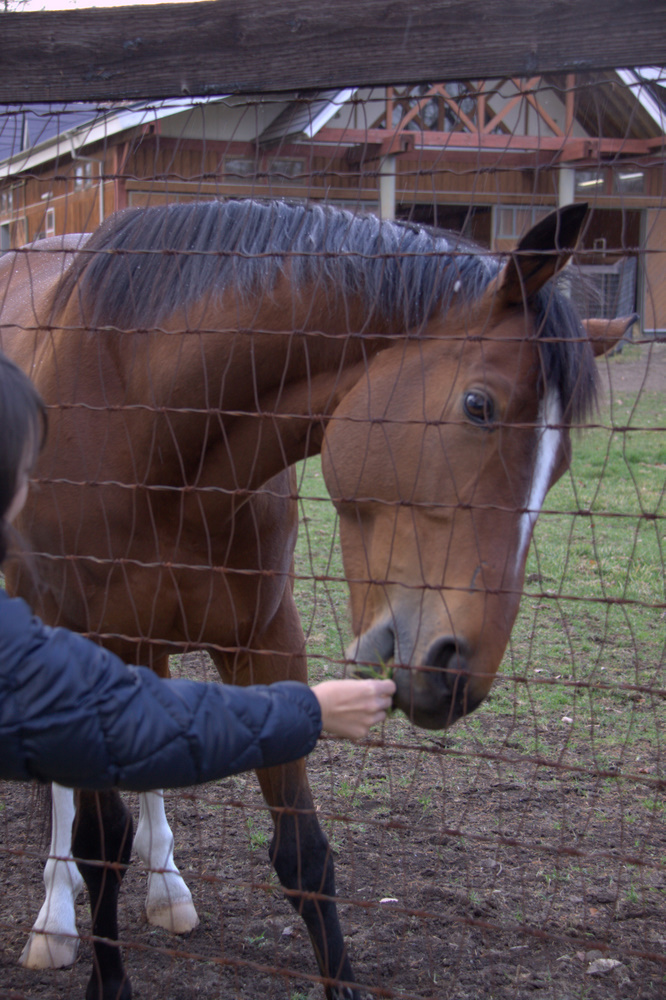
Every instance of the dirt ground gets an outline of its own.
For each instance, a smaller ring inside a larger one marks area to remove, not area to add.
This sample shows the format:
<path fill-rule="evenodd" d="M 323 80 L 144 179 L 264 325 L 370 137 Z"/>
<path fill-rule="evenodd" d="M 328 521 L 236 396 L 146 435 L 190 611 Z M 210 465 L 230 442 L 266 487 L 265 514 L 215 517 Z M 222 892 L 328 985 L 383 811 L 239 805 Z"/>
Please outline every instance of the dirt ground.
<path fill-rule="evenodd" d="M 630 345 L 625 350 L 606 359 L 602 358 L 598 363 L 604 393 L 608 396 L 621 396 L 622 392 L 638 395 L 641 391 L 654 392 L 666 392 L 666 342 L 643 342 Z"/>
<path fill-rule="evenodd" d="M 335 852 L 342 922 L 358 980 L 367 997 L 440 1000 L 526 1000 L 607 1000 L 662 1000 L 666 995 L 666 797 L 663 748 L 638 741 L 631 776 L 625 760 L 614 775 L 567 756 L 559 727 L 543 724 L 539 733 L 542 755 L 525 754 L 511 720 L 486 712 L 482 741 L 471 742 L 456 731 L 440 739 L 404 727 L 386 733 L 394 744 L 361 749 L 324 741 L 313 755 L 309 769 L 320 816 Z M 231 1000 L 308 1000 L 323 997 L 309 944 L 297 918 L 282 898 L 267 861 L 269 825 L 253 776 L 244 776 L 168 797 L 178 863 L 193 893 L 202 925 L 186 939 L 176 939 L 142 922 L 145 874 L 136 860 L 126 877 L 120 911 L 121 938 L 136 1000 L 187 1000 L 201 996 Z M 27 972 L 16 961 L 41 902 L 41 868 L 47 850 L 41 840 L 43 817 L 34 788 L 4 784 L 0 793 L 0 998 L 82 998 L 90 968 L 90 945 L 83 942 L 80 961 L 69 971 Z M 639 390 L 666 391 L 666 345 L 657 345 L 650 355 L 634 348 L 602 367 L 615 395 Z M 81 931 L 89 933 L 88 908 L 82 896 L 77 904 Z"/>

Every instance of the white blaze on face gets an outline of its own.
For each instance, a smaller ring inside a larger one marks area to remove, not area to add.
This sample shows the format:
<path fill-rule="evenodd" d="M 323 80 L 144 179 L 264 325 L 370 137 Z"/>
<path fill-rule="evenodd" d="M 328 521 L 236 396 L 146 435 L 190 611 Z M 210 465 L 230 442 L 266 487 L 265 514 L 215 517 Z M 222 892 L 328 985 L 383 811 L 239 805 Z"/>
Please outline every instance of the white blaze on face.
<path fill-rule="evenodd" d="M 536 522 L 546 495 L 557 460 L 562 436 L 561 425 L 561 407 L 558 394 L 554 389 L 548 389 L 540 406 L 537 430 L 538 440 L 535 464 L 532 476 L 530 492 L 525 504 L 526 511 L 521 516 L 519 528 L 519 541 L 516 565 L 516 571 L 520 569 Z"/>

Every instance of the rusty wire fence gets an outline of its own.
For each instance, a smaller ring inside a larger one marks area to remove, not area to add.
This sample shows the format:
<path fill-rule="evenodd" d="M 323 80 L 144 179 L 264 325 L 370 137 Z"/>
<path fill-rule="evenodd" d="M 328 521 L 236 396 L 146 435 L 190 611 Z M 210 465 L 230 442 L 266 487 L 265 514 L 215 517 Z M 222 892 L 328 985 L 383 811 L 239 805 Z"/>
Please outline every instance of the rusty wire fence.
<path fill-rule="evenodd" d="M 104 106 L 6 106 L 0 119 L 0 235 L 3 253 L 40 239 L 93 231 L 117 210 L 251 198 L 335 206 L 357 219 L 365 214 L 448 230 L 457 252 L 474 240 L 483 259 L 507 253 L 557 205 L 586 201 L 590 205 L 565 292 L 588 319 L 628 318 L 625 338 L 596 362 L 600 378 L 599 405 L 572 436 L 572 463 L 544 499 L 527 558 L 519 609 L 499 672 L 484 703 L 450 729 L 419 729 L 398 712 L 362 746 L 323 737 L 307 766 L 318 815 L 335 858 L 340 917 L 358 984 L 365 995 L 393 998 L 660 998 L 666 990 L 666 807 L 664 767 L 666 600 L 664 585 L 666 449 L 666 210 L 664 198 L 665 74 L 657 69 L 578 76 L 476 81 L 323 93 L 307 98 L 242 97 Z M 324 995 L 307 932 L 285 899 L 268 860 L 271 819 L 252 773 L 165 795 L 178 865 L 193 895 L 201 924 L 190 935 L 175 938 L 142 918 L 147 872 L 134 860 L 123 883 L 119 939 L 136 997 L 310 998 Z M 0 804 L 0 997 L 82 996 L 90 969 L 90 915 L 82 894 L 76 904 L 82 956 L 70 970 L 28 970 L 17 961 L 42 902 L 42 867 L 49 850 L 37 788 L 3 783 Z M 329 498 L 317 446 L 296 468 L 298 536 L 291 578 L 305 636 L 311 682 L 348 673 L 352 630 L 338 516 Z M 240 597 L 231 596 L 226 614 L 239 615 L 230 639 L 208 641 L 205 622 L 165 635 L 158 593 L 148 617 L 139 618 L 144 595 L 131 598 L 137 632 L 104 611 L 84 609 L 81 629 L 118 645 L 170 643 L 172 675 L 214 680 L 217 674 L 206 650 L 211 645 L 239 664 L 257 632 L 240 621 Z M 233 470 L 198 508 L 198 535 L 187 539 L 195 567 L 206 572 L 211 543 L 215 490 L 227 497 L 245 488 Z M 242 417 L 234 405 L 192 392 L 186 407 L 209 427 Z M 127 416 L 126 448 L 140 488 L 147 454 L 130 454 L 141 429 L 134 416 L 164 412 L 150 395 Z M 97 435 L 96 471 L 66 486 L 90 494 L 111 480 L 103 438 Z M 59 552 L 44 549 L 71 567 L 61 583 L 81 597 L 87 552 Z M 300 290 L 280 301 L 282 334 L 315 309 Z M 233 302 L 244 331 L 271 294 L 246 291 Z M 183 488 L 173 476 L 162 484 L 184 525 Z M 49 467 L 38 487 L 44 495 L 64 475 Z M 160 534 L 149 520 L 132 526 L 133 539 Z M 121 539 L 105 572 L 118 573 L 118 550 L 138 562 Z M 243 372 L 222 375 L 232 399 Z M 200 336 L 193 308 L 179 328 Z M 434 478 L 456 476 L 448 455 Z M 250 255 L 239 240 L 231 270 Z M 328 336 L 318 313 L 309 337 Z M 28 306 L 25 327 L 30 337 L 39 323 Z M 4 280 L 4 309 L 13 308 L 11 283 Z M 392 580 L 366 577 L 365 582 L 386 591 Z M 117 529 L 99 518 L 104 544 Z M 178 574 L 165 554 L 164 575 L 176 581 Z M 395 497 L 395 507 L 409 505 L 411 494 Z M 187 373 L 175 366 L 173 385 Z"/>

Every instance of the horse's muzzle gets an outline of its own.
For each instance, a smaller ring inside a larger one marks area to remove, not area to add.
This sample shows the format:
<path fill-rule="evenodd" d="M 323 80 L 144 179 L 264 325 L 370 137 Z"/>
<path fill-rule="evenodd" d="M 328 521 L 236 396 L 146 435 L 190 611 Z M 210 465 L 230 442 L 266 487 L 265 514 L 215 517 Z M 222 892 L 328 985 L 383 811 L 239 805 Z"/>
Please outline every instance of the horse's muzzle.
<path fill-rule="evenodd" d="M 415 725 L 427 729 L 441 729 L 446 728 L 474 709 L 480 700 L 472 700 L 470 693 L 470 679 L 469 668 L 464 648 L 460 642 L 450 637 L 441 637 L 432 644 L 426 655 L 424 665 L 416 667 L 398 667 L 393 674 L 397 689 L 394 699 L 394 707 L 401 709 Z"/>
<path fill-rule="evenodd" d="M 469 664 L 464 644 L 450 636 L 443 636 L 434 641 L 427 652 L 424 665 L 412 666 L 396 665 L 391 675 L 397 687 L 392 706 L 404 712 L 415 725 L 427 729 L 444 729 L 474 709 L 483 700 L 471 694 Z M 360 663 L 356 671 L 359 676 L 368 676 L 375 672 L 370 664 L 387 663 L 394 655 L 394 638 L 392 630 L 384 624 L 373 628 L 355 641 L 353 658 Z"/>

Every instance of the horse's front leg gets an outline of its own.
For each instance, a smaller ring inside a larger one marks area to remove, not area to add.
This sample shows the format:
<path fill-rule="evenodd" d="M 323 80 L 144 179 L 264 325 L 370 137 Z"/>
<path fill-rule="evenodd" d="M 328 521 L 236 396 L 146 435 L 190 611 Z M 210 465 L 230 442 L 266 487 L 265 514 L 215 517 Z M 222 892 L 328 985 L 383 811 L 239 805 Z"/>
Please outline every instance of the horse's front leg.
<path fill-rule="evenodd" d="M 116 790 L 105 792 L 77 792 L 78 807 L 73 830 L 72 849 L 89 893 L 92 922 L 93 944 L 93 968 L 86 990 L 86 1000 L 130 1000 L 132 994 L 129 980 L 124 970 L 118 937 L 117 908 L 120 886 L 131 856 L 133 825 L 131 815 Z"/>
<path fill-rule="evenodd" d="M 328 981 L 325 986 L 327 1000 L 358 1000 L 359 994 L 353 984 L 354 978 L 340 926 L 335 899 L 335 880 L 333 859 L 329 843 L 319 824 L 307 779 L 303 760 L 285 766 L 257 772 L 264 796 L 271 809 L 274 825 L 274 835 L 270 849 L 270 857 L 282 885 L 287 890 L 290 902 L 305 922 L 322 976 Z"/>
<path fill-rule="evenodd" d="M 79 943 L 75 920 L 75 900 L 83 885 L 83 880 L 73 859 L 71 851 L 72 829 L 75 814 L 74 791 L 53 783 L 51 791 L 52 797 L 51 817 L 52 832 L 50 849 L 44 872 L 45 899 L 19 960 L 25 967 L 33 969 L 58 968 L 72 965 L 77 959 Z"/>
<path fill-rule="evenodd" d="M 176 867 L 173 854 L 174 838 L 166 818 L 164 807 L 164 797 L 161 790 L 140 794 L 140 814 L 134 845 L 137 853 L 149 872 L 147 896 L 145 906 L 148 922 L 176 934 L 185 934 L 196 928 L 200 922 L 190 892 Z"/>
<path fill-rule="evenodd" d="M 195 929 L 200 922 L 190 892 L 173 860 L 174 838 L 166 818 L 163 792 L 158 790 L 140 794 L 139 800 L 140 806 L 139 820 L 134 841 L 135 850 L 149 872 L 145 912 L 149 923 L 176 934 L 185 934 Z M 149 663 L 154 672 L 165 680 L 170 676 L 168 655 L 153 651 Z"/>
<path fill-rule="evenodd" d="M 328 1000 L 357 1000 L 359 994 L 353 985 L 354 978 L 340 926 L 335 898 L 335 881 L 333 857 L 328 841 L 318 821 L 306 773 L 305 762 L 301 760 L 281 767 L 263 769 L 257 772 L 264 797 L 271 810 L 274 827 L 270 858 L 292 905 L 304 920 L 313 946 Z M 300 620 L 290 588 L 286 588 L 278 610 L 270 625 L 253 643 L 257 649 L 271 651 L 272 655 L 256 655 L 229 661 L 212 650 L 212 656 L 223 678 L 238 683 L 268 683 L 284 679 L 307 682 L 307 663 L 304 652 L 305 644 Z"/>

